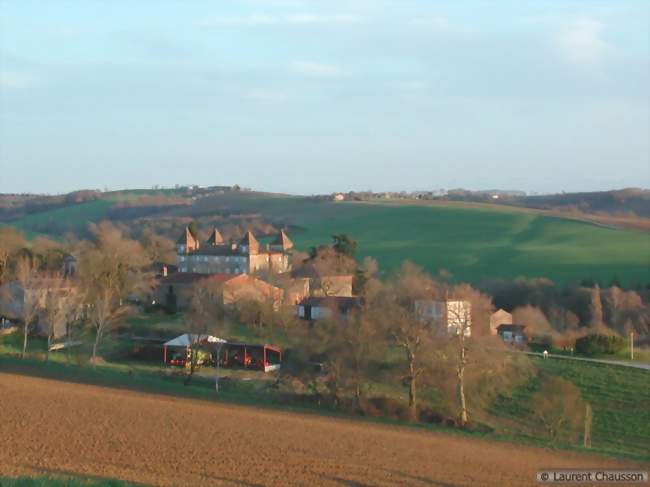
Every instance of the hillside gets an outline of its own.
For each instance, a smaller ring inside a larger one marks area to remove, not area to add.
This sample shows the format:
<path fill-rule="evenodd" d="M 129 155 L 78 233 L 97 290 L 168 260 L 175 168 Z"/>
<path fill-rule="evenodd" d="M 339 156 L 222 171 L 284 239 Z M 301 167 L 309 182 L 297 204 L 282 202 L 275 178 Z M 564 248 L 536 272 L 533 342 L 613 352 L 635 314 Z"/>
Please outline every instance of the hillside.
<path fill-rule="evenodd" d="M 111 200 L 104 199 L 32 214 L 6 222 L 29 232 L 62 234 L 84 228 L 90 222 L 107 217 L 131 226 L 163 218 L 177 223 L 168 230 L 172 239 L 182 223 L 194 218 L 203 223 L 218 224 L 234 217 L 245 223 L 257 217 L 276 227 L 287 227 L 297 247 L 304 250 L 329 241 L 333 233 L 346 233 L 359 242 L 359 257 L 374 256 L 383 270 L 390 270 L 407 258 L 434 274 L 444 269 L 452 273 L 455 278 L 475 282 L 490 278 L 547 277 L 559 283 L 577 282 L 583 279 L 595 279 L 607 284 L 614 279 L 629 285 L 650 283 L 650 233 L 612 228 L 500 205 L 424 204 L 383 204 L 363 202 L 334 202 L 301 197 L 250 192 L 227 192 L 219 194 L 187 197 L 186 204 L 145 204 L 131 208 L 116 209 L 117 202 L 124 201 L 125 195 L 111 194 Z M 128 195 L 130 199 L 138 197 L 137 193 Z"/>

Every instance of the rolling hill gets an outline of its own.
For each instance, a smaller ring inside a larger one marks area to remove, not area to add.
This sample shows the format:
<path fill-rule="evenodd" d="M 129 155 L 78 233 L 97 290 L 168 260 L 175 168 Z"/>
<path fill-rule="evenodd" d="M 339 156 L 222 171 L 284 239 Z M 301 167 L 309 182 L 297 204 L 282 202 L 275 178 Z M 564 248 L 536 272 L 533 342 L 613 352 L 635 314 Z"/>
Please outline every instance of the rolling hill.
<path fill-rule="evenodd" d="M 493 205 L 465 206 L 452 203 L 435 205 L 352 202 L 334 202 L 303 197 L 251 192 L 232 192 L 195 199 L 190 205 L 171 207 L 163 214 L 168 217 L 201 218 L 217 215 L 259 215 L 277 227 L 286 226 L 298 248 L 306 250 L 313 246 L 329 242 L 333 234 L 346 233 L 359 242 L 359 257 L 371 256 L 377 259 L 382 270 L 392 270 L 404 260 L 410 260 L 434 274 L 444 269 L 452 273 L 456 279 L 475 282 L 490 278 L 545 277 L 562 284 L 588 279 L 595 279 L 607 283 L 614 279 L 629 285 L 650 283 L 650 233 L 639 231 L 609 228 L 595 224 L 549 216 L 524 209 Z M 109 200 L 99 200 L 29 215 L 7 223 L 29 232 L 35 230 L 34 222 L 59 221 L 63 227 L 82 228 L 89 223 L 107 217 L 111 204 Z"/>

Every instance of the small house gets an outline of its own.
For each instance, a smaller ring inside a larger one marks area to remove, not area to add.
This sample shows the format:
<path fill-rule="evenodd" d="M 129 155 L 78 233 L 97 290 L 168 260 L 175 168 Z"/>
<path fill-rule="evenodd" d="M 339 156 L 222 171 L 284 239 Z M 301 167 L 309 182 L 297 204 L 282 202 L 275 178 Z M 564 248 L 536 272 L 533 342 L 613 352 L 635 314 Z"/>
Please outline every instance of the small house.
<path fill-rule="evenodd" d="M 525 329 L 525 325 L 513 324 L 503 324 L 498 326 L 497 333 L 504 343 L 511 344 L 524 344 L 526 341 Z"/>
<path fill-rule="evenodd" d="M 296 313 L 299 318 L 310 321 L 334 317 L 338 317 L 345 318 L 350 312 L 361 304 L 361 299 L 357 297 L 341 296 L 328 296 L 324 297 L 310 297 L 306 298 L 299 303 L 296 308 Z"/>
<path fill-rule="evenodd" d="M 509 325 L 513 324 L 513 318 L 512 314 L 502 309 L 500 309 L 491 315 L 490 320 L 490 335 L 498 335 L 498 327 L 501 325 Z"/>

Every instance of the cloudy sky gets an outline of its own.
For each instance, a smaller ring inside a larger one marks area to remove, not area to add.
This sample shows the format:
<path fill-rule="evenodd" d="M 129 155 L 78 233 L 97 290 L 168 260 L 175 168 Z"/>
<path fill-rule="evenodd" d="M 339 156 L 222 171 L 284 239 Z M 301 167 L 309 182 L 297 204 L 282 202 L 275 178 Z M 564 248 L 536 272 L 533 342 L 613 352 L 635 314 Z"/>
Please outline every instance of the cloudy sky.
<path fill-rule="evenodd" d="M 237 184 L 270 191 L 316 193 L 350 189 L 403 190 L 463 187 L 519 189 L 539 192 L 607 189 L 632 186 L 650 187 L 649 31 L 650 3 L 645 0 L 573 1 L 285 0 L 151 1 L 104 0 L 52 1 L 0 0 L 0 192 L 57 192 L 83 188 L 129 188 L 179 184 Z"/>

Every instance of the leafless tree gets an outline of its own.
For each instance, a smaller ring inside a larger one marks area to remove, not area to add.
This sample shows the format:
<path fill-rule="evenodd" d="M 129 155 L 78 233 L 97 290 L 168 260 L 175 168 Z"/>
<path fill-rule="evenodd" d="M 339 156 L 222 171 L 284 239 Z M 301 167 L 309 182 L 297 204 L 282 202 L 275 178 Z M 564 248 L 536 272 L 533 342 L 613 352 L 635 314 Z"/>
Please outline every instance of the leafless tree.
<path fill-rule="evenodd" d="M 416 311 L 416 301 L 429 298 L 435 290 L 436 286 L 432 279 L 413 264 L 405 263 L 400 269 L 376 294 L 370 301 L 369 308 L 377 321 L 384 324 L 386 332 L 392 343 L 403 351 L 405 374 L 404 378 L 408 385 L 408 393 L 409 409 L 411 420 L 415 420 L 417 416 L 417 385 L 419 377 L 430 367 L 432 355 L 431 351 L 436 331 L 431 322 Z"/>
<path fill-rule="evenodd" d="M 39 314 L 43 306 L 43 282 L 38 273 L 32 260 L 27 257 L 20 257 L 17 262 L 15 271 L 16 277 L 16 281 L 19 286 L 21 314 L 23 322 L 23 342 L 21 358 L 25 359 L 28 343 L 28 337 L 39 316 Z"/>
<path fill-rule="evenodd" d="M 83 246 L 80 250 L 79 278 L 85 291 L 88 321 L 95 334 L 93 347 L 92 362 L 96 363 L 98 349 L 104 336 L 110 328 L 121 321 L 130 311 L 123 301 L 130 295 L 147 292 L 150 282 L 142 270 L 149 262 L 139 242 L 124 237 L 121 231 L 109 223 L 105 222 L 90 226 L 95 238 L 92 242 Z"/>
<path fill-rule="evenodd" d="M 541 428 L 541 432 L 553 440 L 575 441 L 579 434 L 584 422 L 584 415 L 587 407 L 581 396 L 580 390 L 572 383 L 559 377 L 552 376 L 543 378 L 541 388 L 532 396 L 531 407 L 534 416 Z"/>
<path fill-rule="evenodd" d="M 68 323 L 75 320 L 78 316 L 82 304 L 81 293 L 79 289 L 74 283 L 69 280 L 59 276 L 53 276 L 48 279 L 48 283 L 47 287 L 44 291 L 44 299 L 43 318 L 46 328 L 47 338 L 46 361 L 49 359 L 49 353 L 54 339 L 64 329 L 67 336 L 67 327 Z"/>
<path fill-rule="evenodd" d="M 2 284 L 8 280 L 9 268 L 10 260 L 15 257 L 18 251 L 26 246 L 27 244 L 22 234 L 16 229 L 12 227 L 0 227 L 0 284 Z"/>
<path fill-rule="evenodd" d="M 195 372 L 203 340 L 208 335 L 214 335 L 220 338 L 227 333 L 227 325 L 225 317 L 225 308 L 223 304 L 223 284 L 207 279 L 194 283 L 189 308 L 184 317 L 184 321 L 190 342 L 189 349 L 190 368 L 184 384 L 189 385 Z"/>

